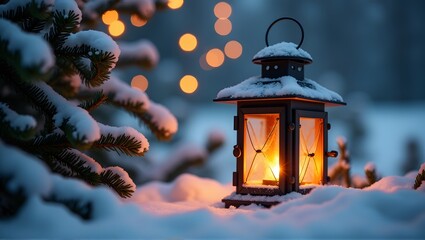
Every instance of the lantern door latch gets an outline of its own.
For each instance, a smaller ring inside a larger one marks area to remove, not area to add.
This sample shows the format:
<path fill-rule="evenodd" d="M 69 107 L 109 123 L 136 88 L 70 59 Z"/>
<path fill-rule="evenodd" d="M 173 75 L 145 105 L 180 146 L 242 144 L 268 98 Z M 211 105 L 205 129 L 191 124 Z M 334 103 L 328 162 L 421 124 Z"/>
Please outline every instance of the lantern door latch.
<path fill-rule="evenodd" d="M 234 145 L 233 153 L 234 157 L 239 158 L 241 155 L 241 150 L 238 145 Z"/>
<path fill-rule="evenodd" d="M 337 158 L 336 157 L 338 156 L 338 152 L 334 150 L 333 151 L 327 152 L 327 157 Z"/>

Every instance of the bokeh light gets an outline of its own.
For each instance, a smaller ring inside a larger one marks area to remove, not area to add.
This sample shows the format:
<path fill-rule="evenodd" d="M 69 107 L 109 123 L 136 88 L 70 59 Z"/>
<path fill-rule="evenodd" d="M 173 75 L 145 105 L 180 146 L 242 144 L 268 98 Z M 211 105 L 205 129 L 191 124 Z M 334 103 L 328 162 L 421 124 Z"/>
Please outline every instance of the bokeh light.
<path fill-rule="evenodd" d="M 181 89 L 184 93 L 190 94 L 196 91 L 198 87 L 198 81 L 194 76 L 190 75 L 186 75 L 182 77 L 179 84 Z"/>
<path fill-rule="evenodd" d="M 233 40 L 226 43 L 226 44 L 224 48 L 224 53 L 225 51 L 226 56 L 232 59 L 236 59 L 241 56 L 242 52 L 243 49 L 241 44 L 237 41 Z"/>
<path fill-rule="evenodd" d="M 216 4 L 214 8 L 214 13 L 217 18 L 221 19 L 225 19 L 229 18 L 232 12 L 232 8 L 231 7 L 228 3 L 224 2 L 220 2 Z"/>
<path fill-rule="evenodd" d="M 118 20 L 119 16 L 118 12 L 114 10 L 108 10 L 110 11 L 106 11 L 102 16 L 102 20 L 104 24 L 109 25 L 114 22 Z"/>
<path fill-rule="evenodd" d="M 131 87 L 139 89 L 143 91 L 146 91 L 148 87 L 149 83 L 147 78 L 145 76 L 141 75 L 137 75 L 133 77 L 131 81 Z"/>
<path fill-rule="evenodd" d="M 227 35 L 231 32 L 232 28 L 232 24 L 230 20 L 226 19 L 217 19 L 214 26 L 216 33 L 223 36 Z"/>
<path fill-rule="evenodd" d="M 133 26 L 137 27 L 141 27 L 145 25 L 147 22 L 147 20 L 141 18 L 137 15 L 136 14 L 132 14 L 130 20 Z"/>
<path fill-rule="evenodd" d="M 110 24 L 108 29 L 110 34 L 111 35 L 115 37 L 119 36 L 123 34 L 125 30 L 125 26 L 123 22 L 119 20 L 118 20 L 116 21 L 115 21 Z"/>
<path fill-rule="evenodd" d="M 202 55 L 201 56 L 199 60 L 200 67 L 204 70 L 209 70 L 214 69 L 209 65 L 208 64 L 206 60 L 206 53 Z"/>
<path fill-rule="evenodd" d="M 192 51 L 196 48 L 197 44 L 197 40 L 195 36 L 189 33 L 185 33 L 187 34 L 182 35 L 179 40 L 179 44 L 180 48 L 184 51 Z"/>
<path fill-rule="evenodd" d="M 168 0 L 168 3 L 167 4 L 170 9 L 177 9 L 181 7 L 183 5 L 184 1 L 185 0 Z"/>
<path fill-rule="evenodd" d="M 206 55 L 206 61 L 209 66 L 214 67 L 218 67 L 222 65 L 224 61 L 224 56 L 223 52 L 219 49 L 218 48 L 214 48 L 214 49 L 209 50 Z"/>

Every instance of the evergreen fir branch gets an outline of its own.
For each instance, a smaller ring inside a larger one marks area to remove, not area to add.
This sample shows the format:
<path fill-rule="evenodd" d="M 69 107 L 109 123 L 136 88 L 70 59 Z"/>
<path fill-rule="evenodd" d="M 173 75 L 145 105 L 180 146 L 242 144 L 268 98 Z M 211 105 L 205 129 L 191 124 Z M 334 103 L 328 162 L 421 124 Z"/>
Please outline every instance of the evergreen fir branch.
<path fill-rule="evenodd" d="M 127 198 L 131 197 L 134 192 L 133 187 L 131 184 L 127 183 L 122 179 L 120 175 L 109 169 L 106 169 L 100 174 L 101 178 L 101 182 L 107 185 L 111 188 L 115 190 L 118 194 L 120 196 L 123 198 Z"/>
<path fill-rule="evenodd" d="M 71 62 L 81 77 L 83 82 L 86 86 L 93 87 L 100 86 L 104 82 L 109 79 L 110 71 L 115 64 L 115 58 L 114 54 L 110 52 L 106 52 L 84 44 L 80 46 L 70 47 L 63 47 L 60 51 L 60 57 L 67 58 L 64 62 Z"/>
<path fill-rule="evenodd" d="M 87 160 L 88 156 L 76 150 L 66 149 L 56 154 L 52 155 L 55 160 L 69 168 L 75 176 L 84 180 L 88 183 L 92 185 L 98 185 L 100 182 L 100 176 L 95 169 L 91 166 L 87 164 Z"/>
<path fill-rule="evenodd" d="M 138 113 L 134 113 L 144 124 L 148 126 L 151 131 L 156 137 L 157 139 L 162 141 L 166 141 L 170 140 L 173 136 L 174 134 L 172 133 L 167 129 L 160 127 L 156 122 L 152 121 L 153 117 L 153 115 L 148 111 L 144 112 Z"/>
<path fill-rule="evenodd" d="M 419 172 L 415 179 L 415 182 L 413 188 L 414 189 L 416 190 L 417 189 L 421 186 L 423 181 L 425 181 L 425 170 L 424 168 L 420 174 Z"/>
<path fill-rule="evenodd" d="M 0 17 L 7 19 L 13 22 L 18 23 L 23 30 L 29 32 L 40 32 L 44 27 L 46 23 L 51 17 L 51 12 L 50 10 L 52 6 L 47 4 L 43 1 L 23 1 L 15 8 L 11 8 L 8 4 L 14 4 L 12 0 L 4 5 L 0 6 Z"/>
<path fill-rule="evenodd" d="M 64 135 L 59 133 L 54 133 L 46 135 L 43 136 L 39 136 L 29 143 L 28 144 L 32 150 L 33 152 L 50 153 L 57 153 L 61 151 L 65 148 L 67 148 L 71 147 L 71 144 L 69 143 Z"/>
<path fill-rule="evenodd" d="M 53 20 L 52 25 L 47 33 L 44 34 L 44 37 L 56 50 L 61 48 L 66 38 L 72 33 L 78 31 L 79 21 L 79 16 L 73 11 L 69 11 L 66 15 L 63 11 L 56 10 L 53 14 Z"/>
<path fill-rule="evenodd" d="M 102 91 L 100 91 L 95 93 L 93 98 L 86 100 L 79 104 L 78 106 L 90 112 L 91 111 L 92 111 L 107 101 L 107 99 L 108 99 L 106 95 L 104 95 Z"/>
<path fill-rule="evenodd" d="M 6 136 L 21 140 L 28 139 L 34 136 L 36 129 L 36 123 L 35 119 L 31 116 L 20 115 L 15 112 L 9 108 L 6 104 L 0 102 L 0 136 Z"/>
<path fill-rule="evenodd" d="M 134 137 L 129 135 L 123 134 L 121 134 L 117 136 L 115 136 L 111 134 L 107 134 L 106 136 L 102 134 L 100 139 L 97 141 L 93 143 L 92 147 L 95 148 L 99 148 L 104 149 L 108 151 L 114 151 L 118 153 L 123 153 L 130 156 L 143 156 L 144 154 L 147 150 L 139 152 L 139 151 L 141 147 L 141 141 L 138 140 Z"/>

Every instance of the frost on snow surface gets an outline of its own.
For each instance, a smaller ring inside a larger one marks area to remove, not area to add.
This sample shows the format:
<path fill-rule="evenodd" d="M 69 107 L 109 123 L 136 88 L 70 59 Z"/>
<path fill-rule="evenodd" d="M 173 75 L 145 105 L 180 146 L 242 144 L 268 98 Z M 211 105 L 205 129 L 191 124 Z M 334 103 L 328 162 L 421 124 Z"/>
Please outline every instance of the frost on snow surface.
<path fill-rule="evenodd" d="M 18 26 L 11 22 L 7 20 L 0 18 L 0 41 L 4 41 L 7 42 L 7 49 L 12 52 L 16 52 L 19 56 L 24 66 L 29 67 L 39 67 L 43 73 L 45 73 L 52 68 L 55 62 L 55 58 L 53 52 L 48 43 L 38 36 L 34 34 L 30 33 L 23 32 Z"/>
<path fill-rule="evenodd" d="M 310 60 L 312 60 L 312 58 L 309 53 L 300 48 L 296 50 L 297 45 L 291 42 L 280 42 L 282 43 L 278 43 L 271 46 L 266 47 L 258 52 L 252 59 L 256 59 L 268 57 L 297 57 L 306 58 Z"/>
<path fill-rule="evenodd" d="M 320 85 L 314 81 L 309 79 L 304 79 L 302 82 L 290 76 L 284 76 L 276 79 L 264 78 L 257 76 L 248 79 L 234 86 L 223 89 L 217 95 L 217 99 L 227 99 L 250 98 L 277 97 L 299 97 L 335 102 L 343 102 L 342 96 Z"/>
<path fill-rule="evenodd" d="M 297 195 L 280 204 L 268 209 L 253 205 L 245 207 L 224 209 L 221 200 L 235 189 L 229 185 L 223 185 L 213 180 L 201 178 L 192 175 L 184 174 L 171 183 L 153 182 L 138 188 L 131 199 L 121 200 L 116 195 L 102 187 L 93 188 L 82 182 L 54 175 L 50 177 L 53 192 L 58 199 L 81 199 L 92 204 L 92 219 L 84 221 L 61 205 L 45 202 L 39 197 L 31 197 L 15 218 L 0 220 L 0 232 L 2 238 L 18 237 L 47 238 L 65 237 L 70 238 L 127 238 L 237 238 L 241 239 L 292 238 L 423 238 L 425 231 L 425 192 L 412 190 L 414 178 L 409 176 L 399 177 L 386 177 L 364 190 L 331 186 L 316 187 L 309 195 Z"/>

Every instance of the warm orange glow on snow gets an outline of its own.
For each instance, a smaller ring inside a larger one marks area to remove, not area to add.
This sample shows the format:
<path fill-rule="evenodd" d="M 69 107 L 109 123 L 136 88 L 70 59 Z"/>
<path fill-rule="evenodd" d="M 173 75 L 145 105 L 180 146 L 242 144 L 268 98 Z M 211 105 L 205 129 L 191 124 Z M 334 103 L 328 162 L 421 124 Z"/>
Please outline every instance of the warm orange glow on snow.
<path fill-rule="evenodd" d="M 177 9 L 181 7 L 182 7 L 182 6 L 184 2 L 184 0 L 169 0 L 167 4 L 169 8 L 173 9 Z"/>
<path fill-rule="evenodd" d="M 132 25 L 136 27 L 140 27 L 144 26 L 147 22 L 147 20 L 140 18 L 138 15 L 134 14 L 132 15 L 131 16 L 130 20 L 132 24 Z"/>
<path fill-rule="evenodd" d="M 145 91 L 147 90 L 149 83 L 146 77 L 142 75 L 137 75 L 133 77 L 131 82 L 131 86 L 134 88 L 141 89 L 139 90 Z"/>
<path fill-rule="evenodd" d="M 217 19 L 214 26 L 216 33 L 223 36 L 228 35 L 232 30 L 232 24 L 230 20 L 226 19 Z"/>
<path fill-rule="evenodd" d="M 214 67 L 218 67 L 222 65 L 224 61 L 224 55 L 222 51 L 219 49 L 216 48 L 209 50 L 206 55 L 206 61 L 209 66 Z"/>
<path fill-rule="evenodd" d="M 104 24 L 109 25 L 113 22 L 118 20 L 119 16 L 118 12 L 114 10 L 108 10 L 110 11 L 106 11 L 102 16 L 102 20 Z"/>
<path fill-rule="evenodd" d="M 187 33 L 183 35 L 182 35 L 179 40 L 179 44 L 180 48 L 184 51 L 193 51 L 197 46 L 197 40 L 196 38 L 193 34 Z"/>
<path fill-rule="evenodd" d="M 125 26 L 123 22 L 119 20 L 118 20 L 116 21 L 115 21 L 110 24 L 108 29 L 110 34 L 111 35 L 115 37 L 119 36 L 123 34 L 125 30 Z"/>
<path fill-rule="evenodd" d="M 180 86 L 181 90 L 185 93 L 190 94 L 196 91 L 198 87 L 198 82 L 196 78 L 194 76 L 190 75 L 185 75 L 185 76 L 181 78 L 180 82 Z"/>
<path fill-rule="evenodd" d="M 237 41 L 232 40 L 234 41 L 229 41 L 225 46 L 224 51 L 227 57 L 231 58 L 232 59 L 236 59 L 241 56 L 242 52 L 242 45 Z"/>
<path fill-rule="evenodd" d="M 220 2 L 216 4 L 214 8 L 214 13 L 217 18 L 221 19 L 225 19 L 229 18 L 232 12 L 232 8 L 231 7 L 228 3 L 224 2 Z"/>

